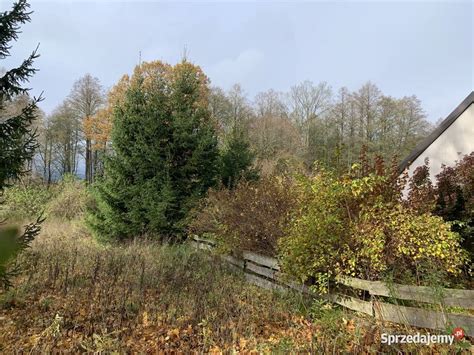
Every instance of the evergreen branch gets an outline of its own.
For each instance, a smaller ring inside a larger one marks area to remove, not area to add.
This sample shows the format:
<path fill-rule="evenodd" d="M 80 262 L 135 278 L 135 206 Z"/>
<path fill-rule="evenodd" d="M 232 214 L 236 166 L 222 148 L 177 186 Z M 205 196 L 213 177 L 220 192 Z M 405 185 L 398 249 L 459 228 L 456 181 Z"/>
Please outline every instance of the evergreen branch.
<path fill-rule="evenodd" d="M 30 77 L 35 74 L 38 70 L 32 67 L 34 60 L 40 56 L 37 52 L 39 45 L 38 45 L 28 58 L 24 60 L 22 64 L 18 67 L 10 70 L 5 73 L 0 79 L 0 102 L 2 105 L 4 101 L 11 100 L 15 96 L 26 93 L 31 89 L 27 88 L 23 88 L 19 85 L 23 82 L 28 82 Z"/>
<path fill-rule="evenodd" d="M 24 172 L 23 170 L 24 162 L 31 160 L 38 145 L 36 141 L 36 129 L 32 129 L 31 126 L 36 117 L 37 103 L 42 100 L 42 97 L 35 98 L 22 110 L 21 114 L 7 119 L 0 123 L 0 153 L 0 191 L 4 188 L 7 181 L 15 179 Z"/>
<path fill-rule="evenodd" d="M 31 6 L 24 0 L 20 0 L 14 4 L 12 9 L 10 12 L 6 11 L 0 15 L 0 59 L 3 59 L 10 55 L 9 52 L 11 48 L 8 44 L 10 41 L 18 39 L 19 28 L 19 24 L 23 24 L 30 21 L 30 16 L 32 12 L 27 12 L 27 9 Z"/>

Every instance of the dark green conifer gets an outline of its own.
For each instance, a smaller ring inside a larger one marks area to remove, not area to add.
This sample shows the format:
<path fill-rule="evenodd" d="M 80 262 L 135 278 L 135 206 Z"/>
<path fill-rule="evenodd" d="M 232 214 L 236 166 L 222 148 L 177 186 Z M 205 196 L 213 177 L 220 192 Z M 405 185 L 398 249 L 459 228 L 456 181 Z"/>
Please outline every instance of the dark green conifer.
<path fill-rule="evenodd" d="M 248 180 L 254 180 L 258 178 L 258 172 L 254 167 L 255 154 L 252 152 L 248 138 L 243 130 L 238 127 L 234 127 L 222 152 L 221 157 L 221 179 L 224 186 L 230 189 L 234 188 L 240 179 Z"/>
<path fill-rule="evenodd" d="M 36 49 L 19 67 L 8 70 L 0 78 L 0 205 L 2 195 L 5 188 L 25 172 L 25 164 L 33 158 L 37 146 L 36 139 L 36 132 L 31 126 L 37 115 L 37 104 L 40 99 L 33 98 L 18 112 L 7 108 L 18 95 L 28 95 L 29 89 L 22 86 L 36 71 L 33 67 L 33 62 L 38 56 Z M 5 287 L 10 286 L 10 278 L 19 271 L 20 265 L 14 263 L 16 255 L 29 246 L 30 242 L 40 233 L 41 216 L 37 221 L 28 225 L 22 235 L 18 228 L 11 227 L 7 228 L 1 225 L 6 221 L 0 221 L 0 286 Z M 10 55 L 11 42 L 17 40 L 20 32 L 20 25 L 30 21 L 29 4 L 24 0 L 20 0 L 13 5 L 12 11 L 7 11 L 0 14 L 0 60 L 4 59 Z"/>

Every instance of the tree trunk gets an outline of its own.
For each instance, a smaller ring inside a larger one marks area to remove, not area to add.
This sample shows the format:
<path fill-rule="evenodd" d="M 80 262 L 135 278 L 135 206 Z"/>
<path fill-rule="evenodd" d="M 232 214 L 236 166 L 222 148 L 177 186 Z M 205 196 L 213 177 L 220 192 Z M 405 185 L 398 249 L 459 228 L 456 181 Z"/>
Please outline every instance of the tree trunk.
<path fill-rule="evenodd" d="M 88 139 L 86 139 L 86 152 L 85 171 L 85 178 L 87 183 L 91 183 L 92 181 L 92 162 L 91 141 Z"/>

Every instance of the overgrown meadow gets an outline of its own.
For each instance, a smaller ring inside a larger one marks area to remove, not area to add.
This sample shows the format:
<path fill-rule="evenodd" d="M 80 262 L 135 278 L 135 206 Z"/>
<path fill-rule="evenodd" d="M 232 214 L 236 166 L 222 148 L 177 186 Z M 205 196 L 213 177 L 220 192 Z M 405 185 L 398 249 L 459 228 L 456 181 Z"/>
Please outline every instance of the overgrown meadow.
<path fill-rule="evenodd" d="M 12 288 L 0 294 L 0 315 L 1 321 L 0 350 L 5 353 L 26 351 L 36 353 L 56 351 L 93 352 L 152 352 L 156 351 L 241 352 L 291 352 L 298 351 L 315 353 L 340 352 L 416 351 L 426 352 L 454 350 L 438 345 L 417 347 L 404 345 L 388 347 L 380 343 L 381 332 L 415 332 L 415 329 L 393 325 L 383 325 L 373 320 L 322 301 L 316 301 L 293 292 L 267 291 L 248 284 L 240 271 L 233 269 L 216 254 L 196 250 L 186 244 L 164 244 L 149 234 L 124 243 L 102 243 L 93 238 L 84 221 L 86 207 L 91 198 L 84 183 L 69 177 L 48 190 L 33 183 L 27 186 L 11 188 L 5 196 L 17 214 L 9 213 L 10 222 L 17 224 L 44 210 L 47 218 L 43 224 L 41 233 L 27 250 L 20 255 L 16 262 L 21 265 L 21 273 L 14 278 Z M 39 202 L 29 206 L 17 202 L 26 195 Z M 458 344 L 458 351 L 464 347 Z"/>
<path fill-rule="evenodd" d="M 370 81 L 353 94 L 343 87 L 336 96 L 327 83 L 302 82 L 285 94 L 267 91 L 250 103 L 237 85 L 229 93 L 212 86 L 204 71 L 185 57 L 175 65 L 159 61 L 141 62 L 105 94 L 99 80 L 88 73 L 76 82 L 65 100 L 51 115 L 44 115 L 38 106 L 42 98 L 31 98 L 24 85 L 36 71 L 36 50 L 17 68 L 11 68 L 1 77 L 0 98 L 0 353 L 88 352 L 93 353 L 150 353 L 168 351 L 211 353 L 251 352 L 256 353 L 455 353 L 469 350 L 470 338 L 457 341 L 452 345 L 382 344 L 382 333 L 403 334 L 429 331 L 383 322 L 325 301 L 327 293 L 342 290 L 337 278 L 347 276 L 372 281 L 429 287 L 435 291 L 447 287 L 473 290 L 472 274 L 474 215 L 474 151 L 429 180 L 429 161 L 410 177 L 398 170 L 396 153 L 408 153 L 430 130 L 419 100 L 414 96 L 398 99 L 386 96 Z M 302 294 L 288 290 L 268 291 L 248 284 L 242 272 L 223 261 L 222 254 L 238 257 L 247 251 L 274 257 L 279 261 L 283 279 L 306 286 L 311 292 Z M 27 0 L 20 0 L 0 16 L 0 59 L 6 58 L 23 25 L 31 19 Z M 211 253 L 195 249 L 188 242 L 193 235 L 211 240 L 218 246 Z M 403 304 L 445 312 L 443 302 L 430 306 L 407 301 Z M 473 311 L 453 307 L 448 311 L 466 315 Z M 361 291 L 352 291 L 362 298 L 373 297 Z M 450 335 L 452 324 L 438 332 Z M 81 166 L 86 174 L 78 178 Z"/>

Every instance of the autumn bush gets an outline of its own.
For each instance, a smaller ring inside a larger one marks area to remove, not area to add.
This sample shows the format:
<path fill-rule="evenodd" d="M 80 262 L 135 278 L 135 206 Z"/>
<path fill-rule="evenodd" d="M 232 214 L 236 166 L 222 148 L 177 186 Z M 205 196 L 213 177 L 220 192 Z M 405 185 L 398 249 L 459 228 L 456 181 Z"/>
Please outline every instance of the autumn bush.
<path fill-rule="evenodd" d="M 320 287 L 320 292 L 325 292 L 329 281 L 337 275 L 349 275 L 371 280 L 383 279 L 389 276 L 394 280 L 404 283 L 425 284 L 432 282 L 432 276 L 435 271 L 439 274 L 440 282 L 447 284 L 461 274 L 466 267 L 468 257 L 460 245 L 461 239 L 458 234 L 450 230 L 450 226 L 441 219 L 422 209 L 412 208 L 402 201 L 401 195 L 404 185 L 396 176 L 392 169 L 385 169 L 379 160 L 370 171 L 362 166 L 355 166 L 349 174 L 339 177 L 322 169 L 318 169 L 314 176 L 302 178 L 296 186 L 300 209 L 290 223 L 287 235 L 279 241 L 280 258 L 283 268 L 288 274 L 303 281 L 311 281 Z"/>
<path fill-rule="evenodd" d="M 419 214 L 399 204 L 389 205 L 382 204 L 363 209 L 356 224 L 352 226 L 350 243 L 344 246 L 339 273 L 355 276 L 369 280 L 376 280 L 388 277 L 403 283 L 414 284 L 428 284 L 434 281 L 432 276 L 436 274 L 440 282 L 449 285 L 451 280 L 462 274 L 468 260 L 466 252 L 461 248 L 459 235 L 451 231 L 450 226 L 439 217 L 427 213 Z"/>
<path fill-rule="evenodd" d="M 363 153 L 359 164 L 355 164 L 349 172 L 341 176 L 318 165 L 312 175 L 300 175 L 296 178 L 264 177 L 259 182 L 239 184 L 234 190 L 223 189 L 211 191 L 201 207 L 195 213 L 189 231 L 193 234 L 214 238 L 224 252 L 237 252 L 246 250 L 278 256 L 284 272 L 291 278 L 320 286 L 319 292 L 325 292 L 331 281 L 338 275 L 349 275 L 371 280 L 389 279 L 403 283 L 425 285 L 433 283 L 435 274 L 438 282 L 444 285 L 461 284 L 469 273 L 468 265 L 469 257 L 461 246 L 462 238 L 442 219 L 431 212 L 435 205 L 434 188 L 425 178 L 429 175 L 426 169 L 422 169 L 408 182 L 405 176 L 400 177 L 395 162 L 389 166 L 378 156 L 371 162 Z M 401 198 L 407 182 L 412 191 L 407 199 Z"/>
<path fill-rule="evenodd" d="M 446 220 L 452 222 L 453 230 L 459 233 L 463 239 L 463 246 L 470 254 L 474 259 L 474 151 L 464 157 L 452 167 L 444 166 L 442 171 L 436 177 L 436 188 L 434 192 L 436 203 L 434 213 L 442 217 Z"/>
<path fill-rule="evenodd" d="M 286 227 L 294 210 L 297 206 L 293 193 L 293 180 L 288 177 L 263 177 L 258 181 L 252 182 L 242 181 L 232 190 L 223 188 L 210 191 L 207 198 L 199 209 L 195 211 L 194 216 L 189 229 L 191 233 L 201 235 L 210 233 L 219 243 L 224 250 L 237 252 L 246 250 L 250 250 L 270 255 L 275 255 L 278 239 L 284 236 Z"/>
<path fill-rule="evenodd" d="M 54 196 L 48 203 L 46 207 L 46 211 L 49 216 L 54 217 L 68 219 L 70 220 L 82 216 L 86 210 L 87 206 L 91 199 L 89 195 L 84 182 L 71 175 L 65 175 L 62 179 L 54 188 L 55 192 Z"/>
<path fill-rule="evenodd" d="M 279 240 L 279 256 L 283 270 L 289 275 L 295 277 L 301 281 L 314 281 L 319 280 L 321 284 L 324 284 L 323 278 L 334 271 L 338 261 L 341 248 L 348 240 L 350 233 L 348 226 L 349 218 L 341 206 L 344 199 L 344 188 L 334 175 L 322 169 L 318 174 L 312 177 L 300 177 L 294 187 L 298 202 L 298 210 L 294 213 L 293 218 L 287 227 L 285 236 Z"/>
<path fill-rule="evenodd" d="M 430 167 L 429 160 L 425 160 L 425 164 L 416 168 L 410 180 L 408 191 L 407 198 L 404 202 L 406 206 L 419 211 L 429 211 L 450 223 L 452 231 L 457 233 L 462 237 L 461 245 L 470 255 L 472 260 L 474 257 L 474 151 L 470 154 L 465 156 L 453 166 L 442 166 L 441 172 L 437 174 L 433 182 L 430 178 Z"/>

